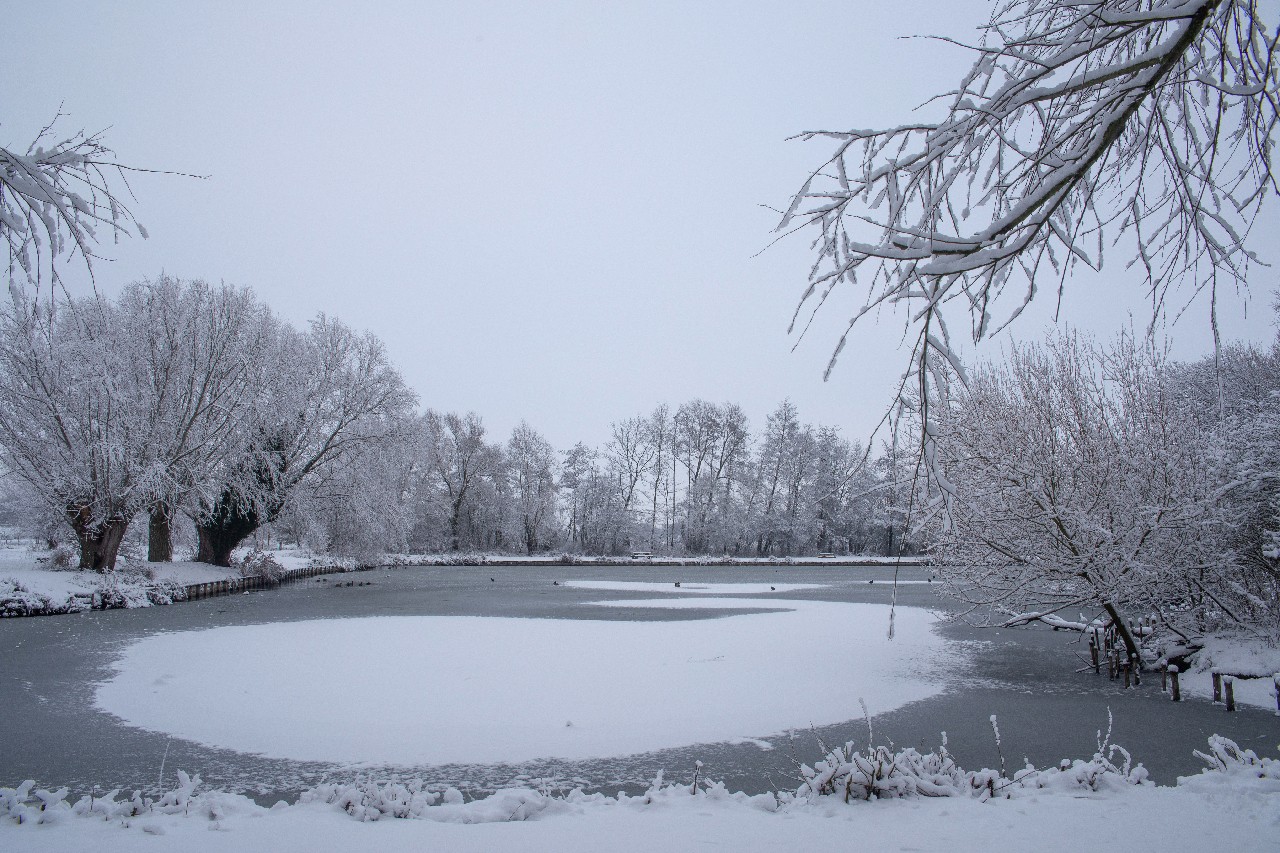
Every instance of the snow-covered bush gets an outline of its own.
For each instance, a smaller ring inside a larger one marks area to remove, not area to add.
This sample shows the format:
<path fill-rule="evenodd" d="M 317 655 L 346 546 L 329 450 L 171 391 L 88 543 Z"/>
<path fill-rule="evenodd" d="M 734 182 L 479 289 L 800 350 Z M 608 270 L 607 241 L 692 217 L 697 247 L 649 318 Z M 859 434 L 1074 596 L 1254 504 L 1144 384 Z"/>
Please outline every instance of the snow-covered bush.
<path fill-rule="evenodd" d="M 77 570 L 76 556 L 72 550 L 66 546 L 60 544 L 49 553 L 48 560 L 48 564 L 50 568 L 58 570 Z"/>
<path fill-rule="evenodd" d="M 1029 763 L 1011 776 L 989 768 L 967 771 L 957 765 L 947 749 L 945 732 L 943 742 L 937 749 L 924 753 L 910 747 L 895 751 L 887 746 L 869 746 L 864 750 L 856 749 L 853 742 L 826 751 L 826 756 L 813 767 L 801 764 L 800 773 L 803 783 L 796 791 L 779 794 L 783 801 L 812 800 L 835 796 L 846 802 L 919 797 L 974 797 L 982 800 L 1011 795 L 1018 790 L 1096 791 L 1143 784 L 1148 780 L 1148 773 L 1141 764 L 1133 765 L 1127 750 L 1104 743 L 1090 760 L 1062 761 L 1056 768 L 1038 769 Z M 1118 766 L 1112 761 L 1119 752 L 1124 762 Z"/>
<path fill-rule="evenodd" d="M 236 567 L 242 577 L 261 577 L 271 584 L 278 584 L 284 577 L 286 570 L 269 552 L 255 550 L 245 554 L 239 561 Z"/>
<path fill-rule="evenodd" d="M 118 609 L 144 607 L 154 605 L 165 605 L 186 599 L 185 587 L 170 579 L 155 579 L 154 568 L 148 567 L 144 569 L 127 569 L 105 573 L 98 578 L 92 590 L 96 606 L 105 609 Z"/>
<path fill-rule="evenodd" d="M 1221 792 L 1225 790 L 1280 795 L 1280 759 L 1258 756 L 1252 749 L 1243 749 L 1231 739 L 1214 734 L 1208 741 L 1208 752 L 1195 751 L 1195 755 L 1203 760 L 1207 766 L 1200 773 L 1189 777 L 1179 777 L 1178 786 L 1206 792 Z"/>

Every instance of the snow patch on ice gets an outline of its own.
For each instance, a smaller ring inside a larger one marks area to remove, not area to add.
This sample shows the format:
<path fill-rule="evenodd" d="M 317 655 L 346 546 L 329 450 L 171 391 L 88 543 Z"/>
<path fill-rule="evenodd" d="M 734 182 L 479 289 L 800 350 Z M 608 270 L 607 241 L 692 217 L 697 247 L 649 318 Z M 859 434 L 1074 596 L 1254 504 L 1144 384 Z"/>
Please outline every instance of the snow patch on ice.
<path fill-rule="evenodd" d="M 132 725 L 223 748 L 289 759 L 405 765 L 512 762 L 548 757 L 572 759 L 635 753 L 842 722 L 860 715 L 858 700 L 864 696 L 876 713 L 932 696 L 944 688 L 937 673 L 965 652 L 962 644 L 946 643 L 930 629 L 934 617 L 925 610 L 899 607 L 897 640 L 886 640 L 888 610 L 884 605 L 702 598 L 688 606 L 782 605 L 789 610 L 672 622 L 444 616 L 339 619 L 229 627 L 155 635 L 130 645 L 116 664 L 117 676 L 98 686 L 96 705 Z"/>

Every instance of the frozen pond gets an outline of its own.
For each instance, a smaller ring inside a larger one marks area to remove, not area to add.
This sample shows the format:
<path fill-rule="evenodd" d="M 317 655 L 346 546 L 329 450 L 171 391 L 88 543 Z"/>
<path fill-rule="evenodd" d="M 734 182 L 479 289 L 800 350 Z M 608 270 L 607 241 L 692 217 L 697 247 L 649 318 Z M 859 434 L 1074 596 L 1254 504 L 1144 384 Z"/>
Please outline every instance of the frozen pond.
<path fill-rule="evenodd" d="M 730 616 L 677 621 L 520 618 L 497 616 L 382 616 L 225 627 L 152 636 L 129 647 L 117 665 L 118 675 L 98 689 L 96 706 L 136 726 L 213 746 L 279 758 L 408 766 L 601 758 L 724 741 L 843 721 L 865 696 L 883 711 L 940 693 L 941 674 L 957 652 L 930 629 L 933 617 L 921 608 L 898 608 L 899 637 L 887 640 L 885 605 L 736 598 L 673 599 L 601 602 L 601 606 L 646 611 L 686 608 L 736 611 Z M 851 646 L 867 653 L 849 656 Z"/>
<path fill-rule="evenodd" d="M 1131 750 L 1162 783 L 1199 768 L 1191 752 L 1215 731 L 1271 753 L 1280 737 L 1280 718 L 1256 709 L 1231 715 L 1200 700 L 1171 704 L 1151 682 L 1127 693 L 1104 677 L 1076 673 L 1068 634 L 1043 630 L 979 631 L 951 623 L 933 627 L 923 610 L 899 610 L 896 641 L 884 643 L 892 568 L 832 567 L 462 567 L 385 570 L 321 578 L 275 590 L 152 609 L 0 621 L 0 703 L 6 719 L 0 786 L 29 778 L 76 787 L 155 787 L 161 766 L 198 771 L 210 785 L 275 797 L 327 779 L 417 777 L 478 792 L 522 780 L 611 791 L 641 789 L 659 769 L 678 780 L 700 759 L 708 775 L 750 792 L 790 783 L 795 762 L 817 759 L 816 737 L 833 744 L 867 737 L 857 698 L 867 700 L 878 740 L 929 747 L 947 730 L 950 749 L 966 767 L 998 764 L 988 717 L 998 714 L 1007 761 L 1043 764 L 1089 755 L 1112 710 L 1115 741 Z M 897 602 L 905 608 L 942 608 L 924 570 L 904 568 Z M 130 726 L 95 705 L 97 686 L 113 678 L 123 654 L 139 656 L 118 673 L 129 686 L 102 705 L 145 728 Z M 254 709 L 271 715 L 254 731 Z M 675 597 L 674 581 L 691 588 Z"/>

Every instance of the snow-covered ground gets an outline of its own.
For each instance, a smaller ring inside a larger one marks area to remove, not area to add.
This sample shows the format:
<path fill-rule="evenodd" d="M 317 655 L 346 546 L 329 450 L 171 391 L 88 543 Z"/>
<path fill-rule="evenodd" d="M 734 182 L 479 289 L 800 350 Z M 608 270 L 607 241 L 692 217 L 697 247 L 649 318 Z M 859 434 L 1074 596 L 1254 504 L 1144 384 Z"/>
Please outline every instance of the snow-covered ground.
<path fill-rule="evenodd" d="M 107 575 L 98 572 L 77 570 L 73 554 L 69 566 L 57 567 L 55 551 L 32 549 L 28 544 L 17 543 L 0 549 L 0 597 L 22 590 L 56 613 L 78 598 L 82 601 L 108 587 L 120 593 L 130 606 L 152 603 L 144 591 L 150 586 L 161 585 L 185 586 L 239 577 L 241 572 L 234 566 L 227 568 L 191 561 L 180 561 L 156 563 L 124 556 L 118 559 L 115 572 Z M 311 565 L 315 559 L 307 552 L 288 549 L 269 552 L 273 559 L 287 570 Z"/>
<path fill-rule="evenodd" d="M 131 816 L 127 796 L 80 802 L 75 810 L 55 800 L 44 812 L 19 804 L 0 824 L 0 846 L 21 851 L 86 851 L 132 853 L 139 851 L 319 853 L 350 850 L 413 851 L 560 853 L 607 850 L 616 853 L 721 849 L 744 853 L 810 850 L 882 850 L 978 853 L 1008 849 L 1071 853 L 1100 844 L 1123 851 L 1274 851 L 1280 824 L 1280 780 L 1273 762 L 1259 779 L 1257 765 L 1227 773 L 1204 773 L 1177 787 L 1132 786 L 1106 779 L 1096 789 L 1054 780 L 1049 770 L 1045 786 L 1009 786 L 1009 796 L 982 801 L 966 796 L 843 802 L 841 796 L 804 797 L 780 804 L 772 795 L 734 796 L 715 786 L 692 795 L 688 784 L 655 789 L 642 796 L 573 795 L 557 800 L 530 790 L 504 791 L 467 804 L 456 791 L 429 797 L 437 804 L 418 808 L 406 798 L 399 800 L 399 812 L 419 819 L 397 819 L 369 808 L 359 790 L 332 791 L 296 804 L 262 808 L 243 797 L 216 793 L 190 796 L 189 788 Z"/>
<path fill-rule="evenodd" d="M 1205 647 L 1197 656 L 1193 669 L 1180 677 L 1183 694 L 1205 698 L 1212 698 L 1212 671 L 1255 676 L 1250 678 L 1236 678 L 1234 682 L 1234 696 L 1237 703 L 1266 708 L 1280 712 L 1277 703 L 1276 691 L 1280 683 L 1280 648 L 1259 642 L 1243 642 L 1237 638 L 1211 637 L 1205 639 Z"/>
<path fill-rule="evenodd" d="M 550 757 L 570 759 L 638 753 L 677 746 L 766 736 L 797 728 L 841 722 L 856 714 L 862 698 L 877 714 L 941 691 L 939 672 L 963 652 L 928 629 L 934 617 L 925 610 L 899 607 L 897 640 L 887 640 L 888 608 L 882 605 L 700 597 L 601 603 L 609 607 L 781 608 L 781 612 L 759 612 L 676 622 L 443 616 L 418 616 L 339 619 L 228 627 L 155 635 L 127 647 L 117 665 L 118 674 L 98 688 L 96 705 L 133 725 L 218 747 L 282 758 L 400 765 L 511 762 Z"/>
<path fill-rule="evenodd" d="M 52 599 L 65 600 L 73 595 L 90 593 L 97 588 L 103 577 L 102 573 L 83 571 L 50 569 L 30 561 L 22 562 L 16 560 L 0 562 L 0 578 L 11 579 L 20 583 L 28 590 Z M 172 562 L 168 563 L 124 564 L 119 567 L 119 575 L 126 576 L 146 574 L 156 581 L 169 581 L 183 586 L 237 577 L 239 573 L 235 570 L 196 562 Z"/>

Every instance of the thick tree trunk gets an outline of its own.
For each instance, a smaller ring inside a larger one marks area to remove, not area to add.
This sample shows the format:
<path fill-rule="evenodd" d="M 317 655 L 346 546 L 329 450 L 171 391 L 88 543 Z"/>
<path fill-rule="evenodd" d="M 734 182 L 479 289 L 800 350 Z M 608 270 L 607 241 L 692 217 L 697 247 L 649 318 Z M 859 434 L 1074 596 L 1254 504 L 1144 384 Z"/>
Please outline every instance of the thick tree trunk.
<path fill-rule="evenodd" d="M 76 534 L 80 549 L 79 568 L 101 572 L 114 571 L 119 547 L 130 521 L 124 517 L 114 516 L 96 523 L 92 522 L 91 507 L 80 505 L 67 507 L 67 517 Z"/>
<path fill-rule="evenodd" d="M 225 567 L 230 565 L 232 553 L 237 546 L 260 526 L 261 522 L 258 512 L 251 507 L 242 507 L 233 495 L 223 495 L 215 509 L 205 518 L 197 521 L 198 546 L 197 561 Z"/>
<path fill-rule="evenodd" d="M 148 562 L 171 562 L 173 558 L 172 526 L 173 516 L 169 507 L 164 501 L 159 501 L 153 505 L 150 513 L 149 526 Z"/>
<path fill-rule="evenodd" d="M 232 554 L 235 548 L 256 529 L 257 525 L 237 524 L 197 524 L 198 546 L 197 561 L 225 567 L 230 566 Z"/>

